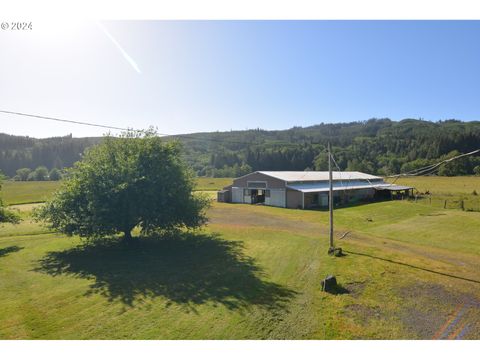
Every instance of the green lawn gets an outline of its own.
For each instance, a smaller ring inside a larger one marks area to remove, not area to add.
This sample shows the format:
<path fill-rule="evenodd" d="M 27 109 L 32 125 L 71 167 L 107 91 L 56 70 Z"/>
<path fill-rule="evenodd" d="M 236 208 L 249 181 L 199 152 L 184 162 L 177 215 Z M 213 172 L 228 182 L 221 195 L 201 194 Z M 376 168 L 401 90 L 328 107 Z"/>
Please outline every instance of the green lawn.
<path fill-rule="evenodd" d="M 60 181 L 36 181 L 22 182 L 6 181 L 2 183 L 2 188 L 0 191 L 0 197 L 7 205 L 43 202 L 47 199 L 60 187 L 61 183 Z M 203 178 L 201 177 L 197 179 L 196 191 L 215 191 L 220 190 L 224 187 L 232 183 L 232 178 Z"/>
<path fill-rule="evenodd" d="M 0 197 L 6 205 L 15 204 L 20 204 L 42 202 L 46 201 L 59 187 L 61 183 L 60 181 L 34 181 L 22 182 L 6 181 L 2 183 L 2 188 L 0 191 Z"/>
<path fill-rule="evenodd" d="M 231 178 L 214 178 L 198 177 L 197 180 L 197 184 L 196 189 L 199 191 L 207 191 L 220 190 L 227 186 L 232 184 L 233 179 Z"/>
<path fill-rule="evenodd" d="M 396 183 L 415 187 L 421 192 L 429 191 L 433 194 L 442 195 L 451 195 L 464 194 L 471 195 L 475 189 L 480 195 L 480 176 L 464 176 L 454 177 L 432 176 L 418 176 L 420 177 L 402 178 L 397 180 Z M 391 182 L 395 179 L 387 179 L 387 181 Z"/>
<path fill-rule="evenodd" d="M 463 204 L 464 210 L 475 211 L 480 211 L 480 195 L 473 195 L 475 193 L 480 194 L 480 176 L 467 176 L 451 177 L 429 176 L 405 178 L 396 180 L 396 183 L 415 187 L 418 192 L 423 193 L 429 192 L 431 195 L 423 195 L 418 198 L 418 202 L 440 208 L 457 209 L 461 209 Z M 393 179 L 387 179 L 387 181 L 393 181 Z"/>
<path fill-rule="evenodd" d="M 335 210 L 335 239 L 350 231 L 337 245 L 343 247 L 346 257 L 328 257 L 328 212 L 295 210 L 250 205 L 215 203 L 209 211 L 210 223 L 201 231 L 189 234 L 162 236 L 141 240 L 138 247 L 128 248 L 116 240 L 86 244 L 78 239 L 52 233 L 29 220 L 32 205 L 15 206 L 25 219 L 21 226 L 5 225 L 0 228 L 0 339 L 355 339 L 480 338 L 480 214 L 439 208 L 409 201 L 392 201 Z M 320 280 L 328 274 L 336 274 L 339 284 L 336 294 L 321 292 Z"/>

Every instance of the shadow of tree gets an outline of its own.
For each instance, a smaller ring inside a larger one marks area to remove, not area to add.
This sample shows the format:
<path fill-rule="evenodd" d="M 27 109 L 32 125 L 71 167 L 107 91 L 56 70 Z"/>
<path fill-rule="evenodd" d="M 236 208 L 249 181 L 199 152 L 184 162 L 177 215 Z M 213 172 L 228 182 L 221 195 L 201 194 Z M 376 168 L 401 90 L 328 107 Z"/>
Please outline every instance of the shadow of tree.
<path fill-rule="evenodd" d="M 84 244 L 74 248 L 58 252 L 51 252 L 39 262 L 39 266 L 34 270 L 55 276 L 60 275 L 67 275 L 94 280 L 87 294 L 100 293 L 111 301 L 119 301 L 129 306 L 134 306 L 138 300 L 162 296 L 169 300 L 169 304 L 174 303 L 186 305 L 193 309 L 192 305 L 208 302 L 219 303 L 230 309 L 240 309 L 252 305 L 257 305 L 270 309 L 282 307 L 297 293 L 277 284 L 260 279 L 262 272 L 252 258 L 244 255 L 242 243 L 237 241 L 225 241 L 217 235 L 189 233 L 179 233 L 139 239 L 137 246 L 129 246 L 120 241 L 113 239 Z"/>
<path fill-rule="evenodd" d="M 11 246 L 7 247 L 0 249 L 0 257 L 2 257 L 14 252 L 17 252 L 23 249 L 23 247 L 15 246 Z"/>

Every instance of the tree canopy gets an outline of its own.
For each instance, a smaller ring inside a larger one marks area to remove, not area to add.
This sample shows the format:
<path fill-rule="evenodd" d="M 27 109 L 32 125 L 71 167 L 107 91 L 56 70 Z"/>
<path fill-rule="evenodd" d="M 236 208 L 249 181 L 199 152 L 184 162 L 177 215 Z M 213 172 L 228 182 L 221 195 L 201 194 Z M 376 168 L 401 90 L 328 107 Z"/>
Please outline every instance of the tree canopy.
<path fill-rule="evenodd" d="M 33 176 L 34 180 L 39 181 L 43 181 L 47 180 L 48 176 L 49 173 L 47 168 L 44 166 L 38 166 L 33 173 Z"/>
<path fill-rule="evenodd" d="M 54 168 L 52 169 L 51 169 L 48 176 L 49 180 L 53 181 L 57 181 L 61 179 L 62 177 L 61 171 L 59 169 L 55 168 Z"/>
<path fill-rule="evenodd" d="M 195 228 L 205 223 L 206 219 L 205 211 L 209 203 L 207 197 L 193 193 L 195 180 L 192 172 L 181 158 L 181 145 L 176 141 L 166 142 L 150 130 L 145 132 L 128 132 L 119 137 L 107 136 L 102 143 L 89 149 L 82 160 L 76 163 L 69 173 L 61 188 L 54 197 L 36 212 L 37 219 L 47 221 L 53 229 L 67 234 L 91 238 L 120 233 L 125 233 L 125 240 L 131 240 L 131 231 L 138 226 L 144 234 L 148 234 L 162 229 L 167 230 L 180 227 Z"/>
<path fill-rule="evenodd" d="M 478 149 L 480 142 L 480 121 L 463 122 L 456 120 L 450 120 L 434 122 L 414 119 L 405 119 L 401 121 L 393 121 L 389 119 L 372 119 L 365 121 L 329 124 L 325 123 L 307 127 L 295 127 L 286 130 L 270 131 L 259 129 L 240 131 L 198 133 L 175 137 L 184 144 L 182 156 L 194 170 L 198 176 L 236 177 L 252 171 L 263 170 L 302 170 L 306 169 L 325 170 L 325 146 L 330 142 L 338 165 L 342 170 L 363 171 L 380 175 L 390 175 L 417 168 L 419 164 L 431 165 L 437 162 L 453 151 L 464 153 Z M 80 159 L 86 148 L 101 142 L 102 138 L 82 138 L 62 137 L 46 139 L 37 139 L 0 134 L 0 168 L 8 176 L 13 177 L 17 169 L 24 167 L 33 169 L 41 165 L 51 168 L 55 167 L 60 169 L 72 166 L 74 162 Z M 438 170 L 440 175 L 475 174 L 474 168 L 480 165 L 480 156 L 471 156 L 461 162 L 461 167 L 448 166 Z"/>

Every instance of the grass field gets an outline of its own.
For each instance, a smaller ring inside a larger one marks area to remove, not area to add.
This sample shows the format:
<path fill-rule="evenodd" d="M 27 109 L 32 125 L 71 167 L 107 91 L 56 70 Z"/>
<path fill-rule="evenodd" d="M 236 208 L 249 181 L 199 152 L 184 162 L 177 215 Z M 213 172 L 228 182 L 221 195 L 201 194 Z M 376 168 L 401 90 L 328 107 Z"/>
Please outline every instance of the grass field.
<path fill-rule="evenodd" d="M 229 178 L 210 178 L 201 177 L 197 178 L 197 183 L 196 190 L 201 191 L 209 191 L 220 190 L 227 186 L 231 184 L 233 179 Z"/>
<path fill-rule="evenodd" d="M 46 201 L 60 186 L 61 182 L 57 181 L 30 181 L 26 182 L 4 181 L 2 184 L 2 188 L 0 192 L 0 197 L 6 205 L 16 204 L 20 204 L 42 202 Z"/>
<path fill-rule="evenodd" d="M 424 194 L 428 191 L 429 195 L 422 195 L 418 200 L 419 202 L 441 208 L 458 209 L 462 209 L 472 211 L 480 211 L 480 181 L 480 177 L 476 176 L 448 177 L 432 176 L 422 176 L 424 177 L 400 178 L 396 183 L 415 187 L 417 191 Z M 392 181 L 392 178 L 386 181 Z M 479 195 L 473 195 L 476 193 Z"/>
<path fill-rule="evenodd" d="M 28 220 L 33 205 L 14 206 L 25 217 L 21 226 L 3 225 L 0 230 L 0 338 L 5 339 L 355 339 L 480 338 L 480 214 L 439 208 L 409 201 L 391 201 L 335 210 L 336 239 L 349 232 L 337 245 L 343 247 L 346 257 L 328 257 L 327 212 L 283 209 L 263 206 L 215 203 L 209 211 L 210 223 L 201 231 L 189 234 L 166 235 L 141 240 L 138 247 L 130 248 L 115 240 L 89 244 L 51 232 Z M 339 283 L 336 294 L 321 292 L 320 280 L 328 274 L 335 274 Z"/>
<path fill-rule="evenodd" d="M 474 190 L 480 194 L 480 176 L 443 177 L 441 176 L 418 176 L 420 177 L 402 178 L 396 181 L 396 183 L 415 187 L 418 191 L 423 192 L 429 191 L 434 194 L 441 195 L 458 195 L 460 194 L 471 195 Z M 387 179 L 387 181 L 393 181 L 393 179 Z"/>
<path fill-rule="evenodd" d="M 8 205 L 34 203 L 39 202 L 43 202 L 55 192 L 60 186 L 62 182 L 56 181 L 34 181 L 22 182 L 6 181 L 2 183 L 2 188 L 0 191 L 0 198 Z M 227 178 L 197 178 L 197 183 L 196 190 L 201 191 L 209 191 L 220 190 L 231 183 L 233 179 Z"/>

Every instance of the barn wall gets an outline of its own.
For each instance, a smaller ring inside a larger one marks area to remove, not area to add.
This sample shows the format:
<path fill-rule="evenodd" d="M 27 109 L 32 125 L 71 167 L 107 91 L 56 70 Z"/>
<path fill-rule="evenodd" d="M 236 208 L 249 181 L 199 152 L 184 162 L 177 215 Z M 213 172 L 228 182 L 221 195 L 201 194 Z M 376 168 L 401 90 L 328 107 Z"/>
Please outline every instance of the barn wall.
<path fill-rule="evenodd" d="M 266 197 L 265 200 L 265 204 L 267 205 L 281 207 L 286 207 L 286 194 L 285 190 L 281 189 L 273 189 L 275 190 L 270 190 L 270 197 Z"/>
<path fill-rule="evenodd" d="M 298 208 L 302 208 L 302 193 L 299 191 L 288 189 L 287 188 L 286 195 L 286 207 L 289 208 L 297 209 Z"/>
<path fill-rule="evenodd" d="M 233 186 L 238 187 L 247 188 L 247 181 L 263 181 L 267 182 L 267 188 L 274 189 L 285 189 L 285 181 L 270 177 L 263 174 L 256 173 L 252 173 L 237 179 L 233 180 Z"/>
<path fill-rule="evenodd" d="M 232 202 L 235 203 L 243 203 L 243 188 L 233 187 L 232 188 Z"/>

